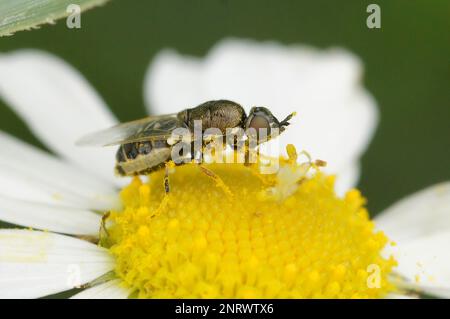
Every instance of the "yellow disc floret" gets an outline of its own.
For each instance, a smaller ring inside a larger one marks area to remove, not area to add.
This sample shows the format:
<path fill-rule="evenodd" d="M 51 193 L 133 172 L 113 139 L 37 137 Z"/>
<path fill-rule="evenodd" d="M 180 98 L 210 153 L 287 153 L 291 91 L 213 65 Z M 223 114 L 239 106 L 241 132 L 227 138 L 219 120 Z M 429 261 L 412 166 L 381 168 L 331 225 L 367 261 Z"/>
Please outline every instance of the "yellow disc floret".
<path fill-rule="evenodd" d="M 383 233 L 375 231 L 364 205 L 365 201 L 357 190 L 350 190 L 343 199 L 334 194 L 334 178 L 318 173 L 298 178 L 298 172 L 304 168 L 291 160 L 282 160 L 279 174 L 265 175 L 243 164 L 212 164 L 203 166 L 207 173 L 196 164 L 188 164 L 177 167 L 170 175 L 170 193 L 165 194 L 163 185 L 164 171 L 153 173 L 145 183 L 136 177 L 121 193 L 124 206 L 123 211 L 112 212 L 108 220 L 107 235 L 103 243 L 116 259 L 115 273 L 139 298 L 372 298 L 384 296 L 394 288 L 387 278 L 396 262 L 379 255 L 388 240 Z"/>

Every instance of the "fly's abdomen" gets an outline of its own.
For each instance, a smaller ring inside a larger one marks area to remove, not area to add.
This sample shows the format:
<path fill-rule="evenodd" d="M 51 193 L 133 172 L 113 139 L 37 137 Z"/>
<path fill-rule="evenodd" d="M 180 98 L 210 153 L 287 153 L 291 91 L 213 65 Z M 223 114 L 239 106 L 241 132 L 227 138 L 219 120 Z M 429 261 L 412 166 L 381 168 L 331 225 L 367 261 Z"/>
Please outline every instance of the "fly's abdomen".
<path fill-rule="evenodd" d="M 159 169 L 164 163 L 170 159 L 171 149 L 169 145 L 164 141 L 146 141 L 144 142 L 130 143 L 121 145 L 118 150 L 116 156 L 116 171 L 119 175 L 126 176 L 130 176 L 150 173 L 152 171 Z"/>

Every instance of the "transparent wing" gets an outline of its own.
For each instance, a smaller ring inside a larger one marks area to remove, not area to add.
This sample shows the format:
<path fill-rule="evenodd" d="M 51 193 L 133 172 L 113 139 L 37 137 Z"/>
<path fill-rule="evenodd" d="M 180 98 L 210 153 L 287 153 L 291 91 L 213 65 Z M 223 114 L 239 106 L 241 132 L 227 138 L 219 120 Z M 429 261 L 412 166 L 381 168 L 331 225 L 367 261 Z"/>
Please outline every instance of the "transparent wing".
<path fill-rule="evenodd" d="M 170 115 L 153 116 L 129 122 L 119 124 L 107 129 L 86 135 L 76 142 L 77 145 L 84 146 L 107 146 L 123 144 L 142 141 L 168 139 L 171 135 L 173 130 L 179 127 L 184 127 L 183 123 L 178 120 L 176 114 L 168 114 Z"/>

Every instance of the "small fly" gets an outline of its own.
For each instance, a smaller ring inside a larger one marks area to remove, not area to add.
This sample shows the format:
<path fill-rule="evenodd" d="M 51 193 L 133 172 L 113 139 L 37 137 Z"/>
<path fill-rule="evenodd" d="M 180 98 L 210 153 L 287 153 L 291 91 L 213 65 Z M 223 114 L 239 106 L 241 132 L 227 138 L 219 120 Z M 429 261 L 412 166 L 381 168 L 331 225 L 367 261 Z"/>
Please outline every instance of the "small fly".
<path fill-rule="evenodd" d="M 203 132 L 210 128 L 216 128 L 225 136 L 227 129 L 240 128 L 244 130 L 253 129 L 265 129 L 268 137 L 265 141 L 271 138 L 271 131 L 277 129 L 281 134 L 295 113 L 288 115 L 284 120 L 280 121 L 266 107 L 253 107 L 247 116 L 242 106 L 237 103 L 227 100 L 213 100 L 201 104 L 193 108 L 183 110 L 177 113 L 157 116 L 151 116 L 138 120 L 119 124 L 108 129 L 87 135 L 78 141 L 76 145 L 86 145 L 105 146 L 120 145 L 116 154 L 116 162 L 115 171 L 122 176 L 145 175 L 165 167 L 166 163 L 172 160 L 172 149 L 176 144 L 171 140 L 172 134 L 177 128 L 184 128 L 193 132 L 195 121 L 201 121 Z M 191 151 L 190 159 L 194 159 L 195 154 Z"/>

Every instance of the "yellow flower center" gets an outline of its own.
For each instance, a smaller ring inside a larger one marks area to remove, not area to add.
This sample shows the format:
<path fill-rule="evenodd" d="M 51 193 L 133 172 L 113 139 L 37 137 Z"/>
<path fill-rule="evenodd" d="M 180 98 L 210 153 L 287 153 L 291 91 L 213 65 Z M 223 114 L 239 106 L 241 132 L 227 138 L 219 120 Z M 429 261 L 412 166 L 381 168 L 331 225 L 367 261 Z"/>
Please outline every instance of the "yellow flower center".
<path fill-rule="evenodd" d="M 388 241 L 383 232 L 375 232 L 364 205 L 365 201 L 357 190 L 350 190 L 343 199 L 334 194 L 334 178 L 318 173 L 306 177 L 304 166 L 282 159 L 279 173 L 275 175 L 261 175 L 257 169 L 240 164 L 205 164 L 206 171 L 195 164 L 179 165 L 170 175 L 170 193 L 166 195 L 163 186 L 164 171 L 152 173 L 144 184 L 138 177 L 122 190 L 123 210 L 111 213 L 107 221 L 107 235 L 102 241 L 116 259 L 115 273 L 140 298 L 369 298 L 382 297 L 395 288 L 387 279 L 396 261 L 383 258 L 380 253 Z"/>

